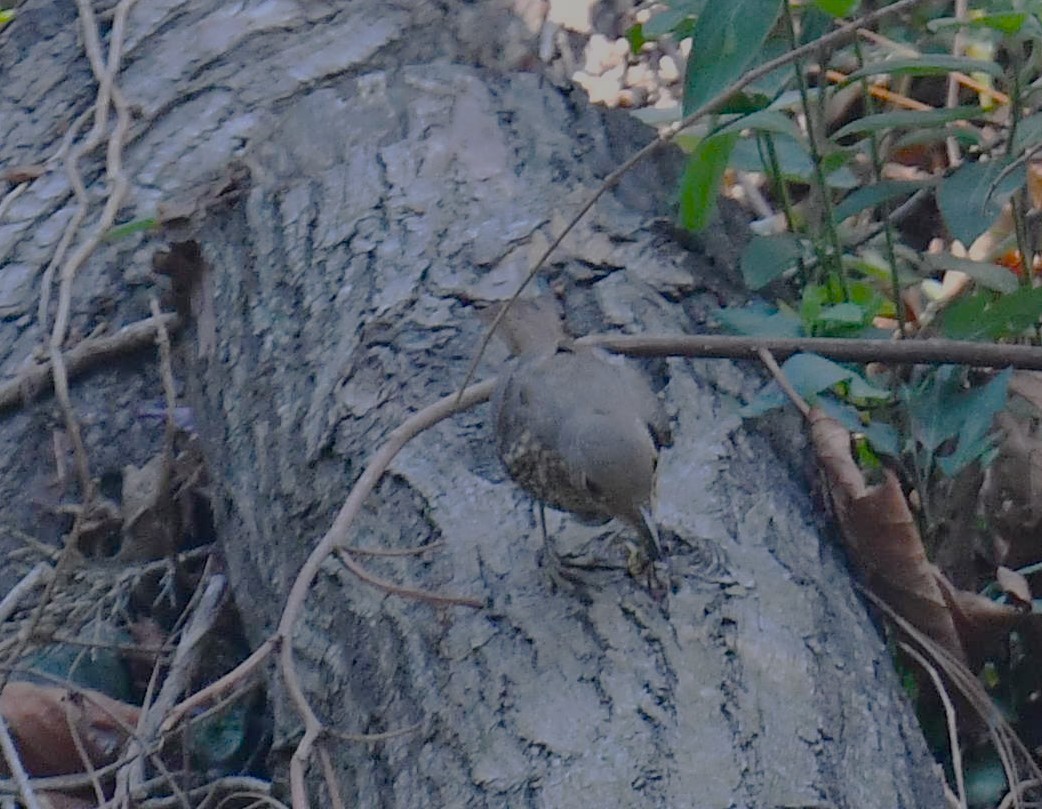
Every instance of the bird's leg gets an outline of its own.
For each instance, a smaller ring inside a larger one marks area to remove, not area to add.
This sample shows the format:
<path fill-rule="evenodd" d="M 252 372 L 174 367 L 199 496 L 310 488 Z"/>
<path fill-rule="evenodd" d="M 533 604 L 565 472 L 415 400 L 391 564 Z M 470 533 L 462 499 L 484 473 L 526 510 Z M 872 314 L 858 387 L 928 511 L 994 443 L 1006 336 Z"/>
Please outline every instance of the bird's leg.
<path fill-rule="evenodd" d="M 552 546 L 546 526 L 545 509 L 542 502 L 537 501 L 540 525 L 548 571 L 552 579 L 559 585 L 563 580 L 573 585 L 585 585 L 580 577 L 568 569 L 582 568 L 583 564 L 563 559 Z"/>

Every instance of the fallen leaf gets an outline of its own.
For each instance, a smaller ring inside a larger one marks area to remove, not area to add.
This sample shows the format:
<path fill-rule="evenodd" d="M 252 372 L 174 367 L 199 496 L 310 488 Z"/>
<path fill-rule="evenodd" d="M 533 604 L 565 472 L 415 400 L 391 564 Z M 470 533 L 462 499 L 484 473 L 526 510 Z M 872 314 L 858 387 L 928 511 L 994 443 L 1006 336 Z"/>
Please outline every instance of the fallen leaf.
<path fill-rule="evenodd" d="M 38 777 L 84 772 L 85 768 L 72 734 L 76 733 L 93 767 L 101 767 L 115 760 L 127 737 L 124 727 L 136 727 L 140 708 L 110 698 L 99 692 L 88 690 L 73 692 L 65 688 L 44 686 L 26 682 L 13 682 L 6 685 L 0 695 L 0 711 L 16 742 L 23 766 L 30 775 Z"/>

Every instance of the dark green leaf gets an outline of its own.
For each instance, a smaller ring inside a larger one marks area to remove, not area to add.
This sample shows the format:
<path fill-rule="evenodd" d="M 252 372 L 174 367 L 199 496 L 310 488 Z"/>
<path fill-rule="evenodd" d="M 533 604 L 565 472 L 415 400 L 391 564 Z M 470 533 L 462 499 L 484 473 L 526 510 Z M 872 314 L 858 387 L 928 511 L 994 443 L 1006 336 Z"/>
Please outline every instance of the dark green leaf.
<path fill-rule="evenodd" d="M 777 383 L 772 380 L 759 391 L 754 398 L 739 409 L 739 415 L 743 418 L 754 418 L 771 411 L 785 406 L 788 400 Z"/>
<path fill-rule="evenodd" d="M 686 69 L 683 103 L 684 115 L 688 115 L 734 82 L 760 56 L 761 48 L 779 13 L 783 0 L 732 0 L 728 2 L 707 3 L 698 18 L 693 31 L 693 50 Z"/>
<path fill-rule="evenodd" d="M 812 180 L 814 174 L 812 160 L 805 146 L 801 143 L 785 135 L 774 136 L 775 149 L 783 179 L 807 182 Z M 762 172 L 770 173 L 771 169 L 761 158 L 760 151 L 755 141 L 748 139 L 743 139 L 734 146 L 731 157 L 731 165 L 738 170 Z M 826 183 L 831 187 L 844 189 L 857 187 L 860 183 L 847 166 L 842 165 L 826 176 Z M 832 159 L 847 159 L 844 157 Z"/>
<path fill-rule="evenodd" d="M 1019 122 L 1015 134 L 1014 147 L 1011 151 L 1013 155 L 1018 155 L 1035 147 L 1042 143 L 1042 113 L 1036 113 L 1026 117 Z"/>
<path fill-rule="evenodd" d="M 1005 407 L 1008 385 L 1012 373 L 1010 368 L 998 374 L 983 386 L 967 389 L 965 385 L 966 374 L 964 369 L 949 365 L 933 369 L 915 389 L 906 394 L 908 409 L 911 419 L 912 437 L 931 459 L 946 443 L 954 440 L 955 446 L 946 456 L 937 458 L 938 464 L 947 475 L 955 475 L 969 463 L 987 454 L 993 446 L 992 425 L 995 415 Z"/>
<path fill-rule="evenodd" d="M 988 162 L 967 163 L 942 181 L 937 191 L 937 202 L 943 218 L 952 236 L 968 247 L 998 218 L 1002 205 L 1012 192 L 1024 185 L 1026 177 L 1023 165 L 1011 172 L 995 187 L 995 182 L 1003 170 L 1010 165 L 1010 159 L 1006 157 Z"/>
<path fill-rule="evenodd" d="M 721 115 L 728 114 L 735 114 L 746 115 L 763 110 L 771 104 L 771 99 L 765 94 L 749 92 L 740 92 L 731 96 L 718 110 Z"/>
<path fill-rule="evenodd" d="M 803 334 L 799 318 L 787 311 L 780 312 L 761 303 L 755 303 L 745 307 L 730 307 L 718 310 L 715 316 L 723 327 L 734 333 L 758 337 L 797 337 Z"/>
<path fill-rule="evenodd" d="M 885 400 L 889 398 L 889 393 L 873 386 L 857 373 L 837 363 L 815 354 L 795 354 L 786 361 L 782 367 L 786 377 L 797 391 L 806 399 L 814 398 L 821 392 L 828 390 L 841 383 L 847 382 L 851 383 L 851 394 L 857 388 L 857 398 Z"/>
<path fill-rule="evenodd" d="M 982 72 L 995 77 L 1002 77 L 1002 67 L 993 62 L 940 54 L 924 54 L 916 57 L 895 59 L 869 64 L 849 75 L 843 85 L 862 78 L 883 74 L 896 75 L 942 75 L 952 72 Z"/>
<path fill-rule="evenodd" d="M 727 132 L 740 132 L 744 130 L 749 130 L 774 133 L 789 136 L 795 141 L 800 142 L 805 140 L 804 136 L 799 127 L 792 120 L 791 116 L 777 110 L 764 109 L 736 117 L 732 120 L 729 120 L 717 130 L 717 134 Z"/>
<path fill-rule="evenodd" d="M 719 188 L 733 147 L 738 138 L 737 133 L 710 136 L 702 140 L 688 159 L 680 184 L 680 203 L 679 216 L 681 227 L 697 232 L 705 228 L 715 210 Z"/>
<path fill-rule="evenodd" d="M 681 23 L 689 17 L 688 11 L 669 8 L 653 15 L 642 27 L 642 35 L 650 39 L 655 39 L 670 33 Z"/>
<path fill-rule="evenodd" d="M 933 181 L 908 181 L 884 180 L 877 183 L 857 189 L 842 200 L 833 210 L 833 220 L 838 223 L 849 217 L 866 209 L 874 207 L 884 202 L 909 195 L 920 189 L 934 185 Z"/>
<path fill-rule="evenodd" d="M 995 416 L 1005 408 L 1009 381 L 1012 376 L 1012 369 L 1008 367 L 983 386 L 964 393 L 959 397 L 957 404 L 947 404 L 961 420 L 956 447 L 950 454 L 938 458 L 939 467 L 949 476 L 953 477 L 971 462 L 980 458 L 993 448 L 995 441 L 992 427 Z"/>
<path fill-rule="evenodd" d="M 950 254 L 928 254 L 925 259 L 925 265 L 934 271 L 951 270 L 965 273 L 984 288 L 1007 294 L 1016 291 L 1019 287 L 1019 282 L 1015 274 L 1004 266 L 956 257 Z"/>
<path fill-rule="evenodd" d="M 999 296 L 989 292 L 978 292 L 964 297 L 953 303 L 944 311 L 941 323 L 945 336 L 955 339 L 995 339 L 1018 336 L 1038 323 L 1042 315 L 1042 288 L 1023 287 L 1010 294 Z"/>
<path fill-rule="evenodd" d="M 779 277 L 788 269 L 793 266 L 802 253 L 800 240 L 790 232 L 769 236 L 754 236 L 747 245 L 741 257 L 741 270 L 747 287 L 752 290 L 760 289 Z"/>
<path fill-rule="evenodd" d="M 983 107 L 975 106 L 962 106 L 958 107 L 924 110 L 901 110 L 865 116 L 850 122 L 838 130 L 831 136 L 833 140 L 838 140 L 848 135 L 868 133 L 897 128 L 903 129 L 935 127 L 958 120 L 967 120 L 981 117 L 984 113 Z"/>
<path fill-rule="evenodd" d="M 818 316 L 818 320 L 824 324 L 841 325 L 863 325 L 866 321 L 865 311 L 855 303 L 841 303 L 823 307 Z"/>
<path fill-rule="evenodd" d="M 913 130 L 900 135 L 894 143 L 891 153 L 897 153 L 902 150 L 920 146 L 926 146 L 944 141 L 950 138 L 963 147 L 971 147 L 980 146 L 984 141 L 982 134 L 977 128 L 953 125 L 949 125 L 932 129 Z"/>

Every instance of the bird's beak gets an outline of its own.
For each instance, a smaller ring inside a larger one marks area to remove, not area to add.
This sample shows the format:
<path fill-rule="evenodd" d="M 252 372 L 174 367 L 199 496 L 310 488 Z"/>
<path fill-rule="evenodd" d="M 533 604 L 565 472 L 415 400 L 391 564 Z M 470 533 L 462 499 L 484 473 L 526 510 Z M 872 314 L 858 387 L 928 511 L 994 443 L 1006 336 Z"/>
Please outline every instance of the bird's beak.
<path fill-rule="evenodd" d="M 645 546 L 649 561 L 657 561 L 661 556 L 661 549 L 657 527 L 651 511 L 650 506 L 643 506 L 639 508 L 639 512 L 641 519 L 640 532 L 642 540 Z"/>

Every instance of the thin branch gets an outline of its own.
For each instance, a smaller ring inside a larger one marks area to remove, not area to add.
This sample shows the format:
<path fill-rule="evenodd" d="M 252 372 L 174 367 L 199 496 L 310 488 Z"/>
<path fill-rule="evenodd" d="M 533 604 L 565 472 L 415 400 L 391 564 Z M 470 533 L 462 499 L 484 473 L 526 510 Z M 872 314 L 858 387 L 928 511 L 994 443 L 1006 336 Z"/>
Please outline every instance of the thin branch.
<path fill-rule="evenodd" d="M 932 680 L 935 689 L 943 704 L 945 710 L 952 761 L 952 768 L 955 775 L 958 805 L 962 809 L 967 808 L 965 782 L 960 748 L 959 744 L 957 719 L 953 703 L 936 668 L 926 660 L 924 656 L 906 642 L 902 641 L 898 643 L 902 650 L 916 661 Z"/>
<path fill-rule="evenodd" d="M 181 325 L 179 315 L 166 312 L 158 321 L 152 316 L 124 327 L 111 336 L 84 339 L 62 354 L 67 375 L 73 377 L 80 375 L 109 358 L 126 354 L 154 344 L 160 325 L 170 332 L 177 331 Z M 0 385 L 0 411 L 14 408 L 31 398 L 31 394 L 45 388 L 52 378 L 51 364 L 46 362 L 33 365 L 25 369 L 15 378 Z"/>
<path fill-rule="evenodd" d="M 759 359 L 759 350 L 764 349 L 783 359 L 798 353 L 813 353 L 840 361 L 889 363 L 894 364 L 957 364 L 985 368 L 1013 367 L 1023 369 L 1042 370 L 1042 348 L 1033 346 L 996 344 L 940 339 L 891 341 L 835 338 L 771 338 L 716 335 L 686 335 L 682 336 L 642 335 L 635 336 L 591 335 L 578 339 L 579 343 L 598 345 L 608 350 L 636 357 L 678 356 L 708 358 Z"/>
<path fill-rule="evenodd" d="M 349 530 L 363 503 L 374 488 L 393 459 L 407 442 L 420 433 L 455 413 L 487 400 L 494 388 L 495 380 L 490 380 L 468 387 L 460 394 L 450 394 L 413 415 L 391 432 L 386 441 L 373 456 L 352 489 L 331 526 L 304 563 L 291 589 L 274 637 L 282 641 L 279 657 L 279 664 L 287 692 L 304 722 L 304 735 L 293 754 L 290 765 L 291 796 L 294 809 L 303 809 L 309 805 L 304 780 L 305 770 L 313 746 L 320 736 L 323 726 L 308 702 L 296 672 L 291 639 L 309 590 L 324 560 L 337 548 L 346 546 Z"/>

